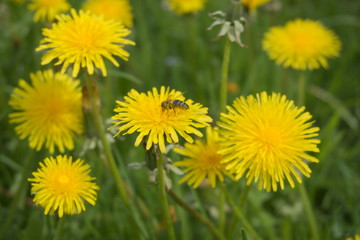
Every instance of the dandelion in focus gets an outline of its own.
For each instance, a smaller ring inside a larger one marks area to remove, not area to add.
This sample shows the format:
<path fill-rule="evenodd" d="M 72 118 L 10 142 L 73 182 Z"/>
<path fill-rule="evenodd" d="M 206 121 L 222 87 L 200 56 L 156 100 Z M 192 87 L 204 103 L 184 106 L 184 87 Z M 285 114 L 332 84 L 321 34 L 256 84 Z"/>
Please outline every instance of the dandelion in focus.
<path fill-rule="evenodd" d="M 33 173 L 33 178 L 29 178 L 28 181 L 32 183 L 31 192 L 35 196 L 33 200 L 35 204 L 39 205 L 45 209 L 44 214 L 48 214 L 52 215 L 57 211 L 60 218 L 65 214 L 71 215 L 78 214 L 86 210 L 84 202 L 86 201 L 92 205 L 95 205 L 99 188 L 96 183 L 92 182 L 95 178 L 90 176 L 90 164 L 84 164 L 84 162 L 81 158 L 73 162 L 72 157 L 58 155 L 56 158 L 50 157 L 45 159 L 43 163 L 40 163 L 40 169 Z"/>
<path fill-rule="evenodd" d="M 282 190 L 284 187 L 284 179 L 286 178 L 292 188 L 295 186 L 294 177 L 299 183 L 303 182 L 300 173 L 307 177 L 310 177 L 311 170 L 306 162 L 318 162 L 318 159 L 308 154 L 307 152 L 319 152 L 317 145 L 321 141 L 314 138 L 318 136 L 319 127 L 312 127 L 314 122 L 310 113 L 305 112 L 305 107 L 296 107 L 293 101 L 287 100 L 285 95 L 274 93 L 268 96 L 266 92 L 262 92 L 255 97 L 251 95 L 246 98 L 242 97 L 236 99 L 231 107 L 227 106 L 228 113 L 221 113 L 221 120 L 218 124 L 221 128 L 220 133 L 222 137 L 221 148 L 220 153 L 226 155 L 222 161 L 225 165 L 225 168 L 236 175 L 235 178 L 240 179 L 246 172 L 247 184 L 259 181 L 258 186 L 259 190 L 262 189 L 277 191 L 279 183 Z"/>
<path fill-rule="evenodd" d="M 136 147 L 144 140 L 146 143 L 146 149 L 149 150 L 154 144 L 158 145 L 161 152 L 165 154 L 165 142 L 172 143 L 179 143 L 179 135 L 188 142 L 193 143 L 193 138 L 188 134 L 194 134 L 200 137 L 203 135 L 197 128 L 207 127 L 212 120 L 207 114 L 209 110 L 198 103 L 194 103 L 191 99 L 186 100 L 180 91 L 171 90 L 162 86 L 159 93 L 156 87 L 146 93 L 140 93 L 133 89 L 124 97 L 124 101 L 116 101 L 117 105 L 113 112 L 117 113 L 111 118 L 114 120 L 114 127 L 119 127 L 118 132 L 115 136 L 119 134 L 131 134 L 137 131 L 139 134 L 135 142 Z"/>
<path fill-rule="evenodd" d="M 83 9 L 91 12 L 98 15 L 102 15 L 107 19 L 113 19 L 120 22 L 126 26 L 130 28 L 133 24 L 133 19 L 132 8 L 130 4 L 127 0 L 90 0 L 83 5 Z"/>
<path fill-rule="evenodd" d="M 61 153 L 67 149 L 72 150 L 74 147 L 73 137 L 77 134 L 83 133 L 83 119 L 81 103 L 82 93 L 81 95 L 80 81 L 72 79 L 70 76 L 60 73 L 55 73 L 51 70 L 42 71 L 30 74 L 31 81 L 31 85 L 24 80 L 19 80 L 19 86 L 13 90 L 9 103 L 16 112 L 9 114 L 10 123 L 19 124 L 15 128 L 16 133 L 23 139 L 28 138 L 30 147 L 39 151 L 44 144 L 51 154 L 53 153 L 56 146 Z"/>
<path fill-rule="evenodd" d="M 196 140 L 194 144 L 185 143 L 185 148 L 175 148 L 174 151 L 186 157 L 186 158 L 173 164 L 177 166 L 185 167 L 184 173 L 185 171 L 186 175 L 180 180 L 179 184 L 186 182 L 191 186 L 196 188 L 207 178 L 213 189 L 216 185 L 216 181 L 217 179 L 222 182 L 224 181 L 224 175 L 229 175 L 221 161 L 223 157 L 222 155 L 218 153 L 220 147 L 219 144 L 219 137 L 218 128 L 207 127 L 206 132 L 206 141 Z"/>
<path fill-rule="evenodd" d="M 115 66 L 119 66 L 119 64 L 113 55 L 128 61 L 129 53 L 123 49 L 125 45 L 136 45 L 133 41 L 124 38 L 132 32 L 123 26 L 120 22 L 109 20 L 105 20 L 103 16 L 98 16 L 91 13 L 80 10 L 78 14 L 73 8 L 70 15 L 63 14 L 57 17 L 59 22 L 53 23 L 51 28 L 47 28 L 43 29 L 44 38 L 41 40 L 40 45 L 35 51 L 48 50 L 42 58 L 42 65 L 50 63 L 53 59 L 58 59 L 55 65 L 62 65 L 61 73 L 64 73 L 71 63 L 73 65 L 72 76 L 75 77 L 78 75 L 80 68 L 86 68 L 89 75 L 94 74 L 94 67 L 99 68 L 102 72 L 103 76 L 107 76 L 107 72 L 103 58 L 110 60 Z"/>
<path fill-rule="evenodd" d="M 55 18 L 56 15 L 67 11 L 71 8 L 70 4 L 65 0 L 32 0 L 28 7 L 29 10 L 35 11 L 34 20 L 34 22 L 45 21 L 47 21 L 52 22 Z"/>
<path fill-rule="evenodd" d="M 262 47 L 267 53 L 270 59 L 275 60 L 277 64 L 281 65 L 285 67 L 290 67 L 297 70 L 310 70 L 317 69 L 321 67 L 328 68 L 328 63 L 326 59 L 339 56 L 341 45 L 339 38 L 330 30 L 326 28 L 318 21 L 296 19 L 296 20 L 289 22 L 283 27 L 273 27 L 266 33 L 262 42 Z"/>
<path fill-rule="evenodd" d="M 180 15 L 189 14 L 193 14 L 201 10 L 205 7 L 205 4 L 206 0 L 167 0 L 170 10 Z"/>

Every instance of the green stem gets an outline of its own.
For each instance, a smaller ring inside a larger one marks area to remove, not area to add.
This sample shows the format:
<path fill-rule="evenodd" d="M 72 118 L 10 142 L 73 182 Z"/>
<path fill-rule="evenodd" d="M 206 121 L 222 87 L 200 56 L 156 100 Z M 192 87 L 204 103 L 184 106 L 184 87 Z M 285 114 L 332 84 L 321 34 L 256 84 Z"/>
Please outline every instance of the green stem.
<path fill-rule="evenodd" d="M 169 208 L 166 193 L 166 189 L 164 175 L 164 163 L 163 154 L 159 151 L 157 155 L 158 156 L 157 163 L 157 167 L 158 181 L 160 196 L 161 202 L 163 209 L 165 217 L 166 225 L 167 223 L 169 238 L 171 240 L 176 240 L 175 233 L 171 219 L 170 213 L 169 212 Z"/>
<path fill-rule="evenodd" d="M 227 93 L 228 77 L 228 73 L 230 58 L 230 54 L 231 44 L 230 40 L 226 38 L 225 42 L 223 58 L 222 66 L 220 92 L 220 108 L 221 112 L 224 112 L 226 107 L 227 101 Z"/>
<path fill-rule="evenodd" d="M 58 240 L 62 239 L 63 230 L 65 221 L 64 218 L 65 220 L 65 216 L 64 216 L 60 218 L 58 222 L 56 232 L 54 238 L 54 240 Z"/>
<path fill-rule="evenodd" d="M 305 105 L 305 90 L 306 86 L 305 71 L 300 71 L 300 74 L 298 82 L 298 106 L 300 107 L 304 105 Z"/>
<path fill-rule="evenodd" d="M 313 239 L 314 240 L 320 240 L 318 228 L 316 220 L 312 206 L 308 195 L 305 186 L 303 182 L 302 184 L 298 184 L 298 188 L 302 199 L 307 217 Z"/>
<path fill-rule="evenodd" d="M 173 200 L 181 207 L 193 216 L 211 231 L 216 239 L 223 240 L 225 239 L 222 233 L 218 230 L 214 224 L 205 217 L 194 210 L 178 197 L 173 191 L 169 190 L 168 193 Z"/>
<path fill-rule="evenodd" d="M 219 211 L 219 228 L 221 232 L 224 232 L 225 226 L 225 197 L 223 191 L 220 191 L 219 194 L 219 207 L 218 205 Z"/>
<path fill-rule="evenodd" d="M 259 240 L 262 239 L 257 233 L 250 223 L 246 218 L 244 214 L 240 208 L 235 203 L 228 192 L 224 184 L 220 184 L 221 189 L 224 193 L 227 200 L 230 205 L 235 213 L 242 223 L 243 226 L 245 230 L 251 234 L 254 238 L 255 239 Z"/>
<path fill-rule="evenodd" d="M 3 239 L 4 236 L 9 229 L 9 227 L 12 222 L 16 212 L 18 206 L 21 199 L 21 196 L 25 190 L 28 185 L 28 181 L 25 179 L 27 178 L 32 167 L 34 162 L 32 158 L 33 154 L 33 151 L 32 151 L 27 155 L 23 164 L 23 168 L 21 174 L 21 176 L 19 182 L 20 184 L 15 194 L 14 199 L 11 203 L 8 214 L 5 220 L 1 225 L 2 225 L 0 231 L 0 239 Z"/>
<path fill-rule="evenodd" d="M 305 187 L 304 184 L 298 184 L 300 193 L 305 210 L 308 220 L 310 227 L 311 233 L 313 237 L 314 240 L 319 240 L 319 233 L 314 213 L 310 200 Z M 298 85 L 298 106 L 300 107 L 304 105 L 305 105 L 305 91 L 306 85 L 305 72 L 301 70 Z"/>
<path fill-rule="evenodd" d="M 248 185 L 246 184 L 245 188 L 244 189 L 241 193 L 240 196 L 239 207 L 242 208 L 243 208 L 247 199 L 249 191 L 250 191 L 252 184 Z"/>
<path fill-rule="evenodd" d="M 138 214 L 135 210 L 130 203 L 128 196 L 131 194 L 126 184 L 121 176 L 120 172 L 118 168 L 109 143 L 107 140 L 105 130 L 103 123 L 102 118 L 99 107 L 96 102 L 92 81 L 89 76 L 86 79 L 86 83 L 89 94 L 90 101 L 91 105 L 92 117 L 94 121 L 96 129 L 100 139 L 103 149 L 106 161 L 105 163 L 109 166 L 112 176 L 115 182 L 116 187 L 125 206 L 125 208 L 132 220 L 133 220 L 144 235 L 145 236 L 149 236 L 142 222 L 138 219 Z"/>
<path fill-rule="evenodd" d="M 98 135 L 102 144 L 104 153 L 106 157 L 107 163 L 109 165 L 111 173 L 114 178 L 117 189 L 125 205 L 128 206 L 129 204 L 129 200 L 125 184 L 121 176 L 117 166 L 114 158 L 109 144 L 106 138 L 105 130 L 99 108 L 99 106 L 97 106 L 92 83 L 91 79 L 87 76 L 86 81 L 87 87 L 89 94 L 91 105 L 92 115 Z"/>

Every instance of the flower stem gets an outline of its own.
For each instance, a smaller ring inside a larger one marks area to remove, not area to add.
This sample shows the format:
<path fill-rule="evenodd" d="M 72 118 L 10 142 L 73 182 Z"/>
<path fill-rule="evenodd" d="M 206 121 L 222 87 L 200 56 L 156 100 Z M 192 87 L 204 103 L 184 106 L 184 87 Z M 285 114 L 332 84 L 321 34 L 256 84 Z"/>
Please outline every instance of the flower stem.
<path fill-rule="evenodd" d="M 62 239 L 63 228 L 64 226 L 65 220 L 64 220 L 66 216 L 64 216 L 60 218 L 57 224 L 56 232 L 55 233 L 54 240 L 58 240 Z"/>
<path fill-rule="evenodd" d="M 168 193 L 173 200 L 181 207 L 193 216 L 199 221 L 207 227 L 213 234 L 216 239 L 223 240 L 225 239 L 222 233 L 218 230 L 214 224 L 205 217 L 200 214 L 194 210 L 183 201 L 171 190 L 169 190 Z"/>
<path fill-rule="evenodd" d="M 243 212 L 242 211 L 235 203 L 228 192 L 224 184 L 220 184 L 221 190 L 223 191 L 228 202 L 231 206 L 233 210 L 242 223 L 243 226 L 245 230 L 251 234 L 254 238 L 255 239 L 260 240 L 262 239 L 257 233 L 250 223 L 246 218 Z"/>
<path fill-rule="evenodd" d="M 164 163 L 163 154 L 159 151 L 157 155 L 158 156 L 157 163 L 157 169 L 159 190 L 160 194 L 161 204 L 162 204 L 166 222 L 168 228 L 169 238 L 171 240 L 176 240 L 175 233 L 171 219 L 170 213 L 169 212 L 169 208 L 166 193 L 166 189 L 164 175 Z"/>
<path fill-rule="evenodd" d="M 0 232 L 0 239 L 3 239 L 4 236 L 9 229 L 10 224 L 11 224 L 16 212 L 22 194 L 25 190 L 28 184 L 28 182 L 26 179 L 32 167 L 34 162 L 32 158 L 33 154 L 33 151 L 31 150 L 30 154 L 27 155 L 23 164 L 23 166 L 21 174 L 21 178 L 19 182 L 20 184 L 15 194 L 14 199 L 11 203 L 7 216 L 4 222 L 2 222 Z"/>
<path fill-rule="evenodd" d="M 310 227 L 311 233 L 314 240 L 319 240 L 319 233 L 314 213 L 307 191 L 304 185 L 305 184 L 298 184 L 299 191 L 302 199 Z M 303 106 L 305 103 L 305 91 L 306 85 L 305 72 L 301 70 L 298 85 L 298 103 L 299 107 Z"/>
<path fill-rule="evenodd" d="M 119 172 L 109 144 L 106 138 L 105 130 L 99 110 L 99 106 L 97 106 L 93 87 L 91 79 L 88 76 L 86 81 L 87 87 L 89 93 L 90 101 L 92 109 L 92 115 L 103 149 L 104 153 L 106 157 L 107 163 L 110 167 L 110 170 L 114 178 L 116 185 L 117 189 L 119 192 L 121 198 L 127 207 L 129 203 L 128 195 L 126 191 L 126 187 L 124 182 Z"/>
<path fill-rule="evenodd" d="M 318 228 L 314 213 L 311 203 L 308 196 L 307 191 L 304 185 L 304 183 L 301 184 L 298 184 L 298 189 L 299 189 L 303 204 L 304 204 L 305 211 L 308 219 L 308 223 L 309 223 L 312 236 L 312 239 L 315 240 L 320 240 Z"/>
<path fill-rule="evenodd" d="M 226 38 L 225 42 L 223 58 L 222 67 L 221 77 L 220 96 L 220 111 L 223 112 L 224 112 L 226 107 L 227 101 L 227 91 L 228 77 L 228 73 L 230 58 L 230 54 L 231 44 L 230 40 Z"/>
<path fill-rule="evenodd" d="M 134 221 L 145 237 L 149 235 L 148 234 L 145 228 L 143 223 L 138 219 L 138 214 L 132 206 L 128 196 L 132 194 L 121 176 L 120 172 L 118 168 L 113 154 L 109 143 L 106 138 L 105 128 L 104 127 L 99 107 L 96 102 L 92 81 L 89 76 L 86 79 L 86 84 L 89 94 L 92 112 L 92 117 L 102 145 L 106 161 L 105 164 L 109 166 L 112 176 L 115 181 L 115 184 L 118 191 L 127 211 L 130 216 L 132 221 Z"/>
<path fill-rule="evenodd" d="M 305 71 L 300 71 L 300 75 L 298 81 L 298 106 L 300 107 L 304 105 L 305 103 L 305 90 L 306 86 Z"/>

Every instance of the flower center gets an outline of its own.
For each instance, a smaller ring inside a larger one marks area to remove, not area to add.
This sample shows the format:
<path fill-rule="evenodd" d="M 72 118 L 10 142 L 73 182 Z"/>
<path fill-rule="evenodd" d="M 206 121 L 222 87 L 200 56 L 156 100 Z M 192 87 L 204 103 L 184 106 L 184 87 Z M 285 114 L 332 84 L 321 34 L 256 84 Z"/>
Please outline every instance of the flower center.
<path fill-rule="evenodd" d="M 269 129 L 264 129 L 259 135 L 258 140 L 265 148 L 270 149 L 276 148 L 281 144 L 282 138 L 276 128 L 267 128 Z"/>
<path fill-rule="evenodd" d="M 58 180 L 60 184 L 65 185 L 67 185 L 69 182 L 69 177 L 65 175 L 60 175 L 62 176 L 59 176 Z"/>

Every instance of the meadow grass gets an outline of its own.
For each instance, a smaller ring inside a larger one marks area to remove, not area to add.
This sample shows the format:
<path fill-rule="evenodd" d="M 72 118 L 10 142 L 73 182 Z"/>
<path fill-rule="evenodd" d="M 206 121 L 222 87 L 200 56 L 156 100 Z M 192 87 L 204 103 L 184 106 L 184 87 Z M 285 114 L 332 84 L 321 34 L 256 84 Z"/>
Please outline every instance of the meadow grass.
<path fill-rule="evenodd" d="M 245 96 L 263 91 L 283 93 L 296 102 L 299 72 L 276 65 L 261 48 L 261 39 L 270 26 L 281 25 L 296 18 L 306 18 L 320 21 L 338 35 L 342 43 L 340 57 L 329 60 L 329 68 L 305 72 L 306 84 L 305 106 L 316 121 L 315 125 L 320 127 L 320 152 L 314 155 L 321 161 L 317 164 L 311 164 L 312 173 L 310 178 L 303 178 L 315 216 L 321 239 L 340 239 L 360 233 L 360 152 L 359 129 L 360 107 L 360 2 L 351 0 L 344 1 L 330 0 L 288 0 L 271 2 L 268 7 L 278 3 L 281 7 L 275 11 L 265 7 L 259 8 L 256 16 L 248 17 L 242 40 L 247 46 L 246 49 L 232 43 L 228 75 L 229 81 L 236 84 L 240 90 L 228 93 L 227 104 L 231 104 L 237 96 Z M 134 16 L 134 27 L 130 37 L 137 45 L 125 47 L 130 53 L 130 59 L 117 68 L 107 62 L 108 77 L 95 76 L 101 101 L 101 111 L 106 123 L 105 128 L 112 126 L 108 120 L 112 115 L 116 100 L 121 100 L 133 88 L 141 92 L 164 85 L 184 92 L 184 96 L 209 107 L 209 113 L 215 121 L 219 120 L 220 103 L 219 96 L 222 58 L 225 39 L 215 40 L 218 29 L 207 31 L 212 21 L 208 13 L 220 10 L 226 11 L 231 1 L 208 0 L 205 9 L 193 16 L 179 16 L 167 10 L 161 1 L 131 0 Z M 33 205 L 29 190 L 30 184 L 19 191 L 21 176 L 26 164 L 30 166 L 26 178 L 30 177 L 30 171 L 35 171 L 39 164 L 49 153 L 44 150 L 37 152 L 29 148 L 27 140 L 19 140 L 8 117 L 12 110 L 8 103 L 12 91 L 21 78 L 28 81 L 30 72 L 52 68 L 52 64 L 40 66 L 41 53 L 34 51 L 42 37 L 41 30 L 45 24 L 32 22 L 33 14 L 26 9 L 26 3 L 21 4 L 5 0 L 0 3 L 0 90 L 1 151 L 0 156 L 0 212 L 1 226 L 9 214 L 12 202 L 17 201 L 13 219 L 3 235 L 3 239 L 48 239 L 54 236 L 58 221 L 56 217 L 44 215 L 41 208 Z M 118 169 L 134 196 L 133 205 L 137 208 L 135 220 L 130 220 L 129 216 L 109 171 L 102 161 L 105 157 L 98 143 L 88 144 L 95 134 L 88 133 L 77 138 L 75 150 L 68 153 L 76 157 L 81 155 L 92 167 L 92 173 L 100 189 L 95 207 L 87 205 L 87 210 L 79 215 L 65 217 L 61 239 L 168 239 L 168 232 L 163 214 L 157 185 L 149 181 L 148 170 L 144 167 L 137 169 L 128 166 L 132 163 L 144 161 L 146 153 L 143 148 L 133 146 L 136 135 L 117 136 L 110 144 Z M 298 189 L 286 185 L 284 190 L 274 192 L 258 191 L 254 183 L 250 188 L 245 201 L 240 200 L 246 187 L 244 178 L 235 183 L 228 178 L 225 183 L 230 197 L 240 206 L 258 234 L 264 239 L 302 240 L 311 238 L 311 230 Z M 168 176 L 172 179 L 172 191 L 221 230 L 226 239 L 242 239 L 242 224 L 227 204 L 223 214 L 219 207 L 219 199 L 224 203 L 219 185 L 214 189 L 208 186 L 193 189 L 185 184 L 178 185 L 179 176 L 170 172 Z M 171 216 L 177 239 L 213 239 L 214 235 L 197 219 L 184 210 L 172 199 L 168 198 Z M 134 221 L 142 222 L 143 230 L 139 231 Z M 171 154 L 173 162 L 180 159 L 179 155 Z M 72 6 L 81 7 L 79 1 L 72 1 Z M 110 140 L 113 134 L 108 130 L 106 135 Z M 248 239 L 253 239 L 248 232 Z"/>

